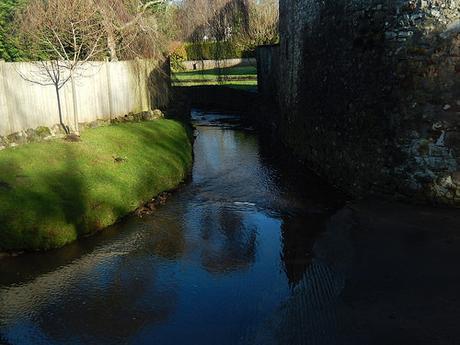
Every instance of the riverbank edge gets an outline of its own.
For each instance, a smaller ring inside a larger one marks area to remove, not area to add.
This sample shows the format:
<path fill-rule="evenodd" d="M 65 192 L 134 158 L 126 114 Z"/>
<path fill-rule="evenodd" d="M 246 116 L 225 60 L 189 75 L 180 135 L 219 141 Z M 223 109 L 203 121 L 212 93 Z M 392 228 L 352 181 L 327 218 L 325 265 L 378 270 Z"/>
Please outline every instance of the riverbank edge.
<path fill-rule="evenodd" d="M 144 121 L 133 123 L 115 124 L 110 126 L 91 129 L 86 130 L 82 135 L 82 142 L 73 143 L 58 139 L 47 142 L 41 142 L 33 144 L 28 144 L 17 148 L 0 151 L 0 182 L 5 186 L 9 186 L 4 181 L 2 174 L 2 156 L 13 150 L 17 153 L 26 150 L 31 146 L 48 146 L 45 150 L 50 146 L 58 146 L 67 147 L 77 145 L 91 144 L 90 136 L 94 140 L 94 132 L 99 131 L 124 130 L 131 133 L 131 141 L 135 132 L 132 127 L 142 128 L 139 143 L 131 143 L 125 147 L 137 147 L 140 143 L 145 146 L 146 140 L 146 130 L 163 126 L 162 133 L 152 136 L 151 145 L 146 151 L 163 151 L 160 155 L 151 161 L 143 175 L 151 177 L 144 180 L 141 178 L 137 179 L 133 189 L 151 189 L 150 193 L 143 196 L 141 200 L 134 205 L 129 205 L 129 196 L 125 200 L 124 210 L 120 212 L 120 205 L 117 205 L 118 211 L 114 205 L 110 211 L 117 215 L 110 220 L 89 217 L 87 213 L 81 213 L 82 224 L 76 224 L 74 229 L 76 233 L 75 237 L 62 241 L 53 241 L 49 239 L 39 245 L 32 245 L 26 241 L 23 246 L 5 246 L 4 236 L 0 232 L 0 259 L 30 252 L 43 252 L 63 247 L 82 238 L 90 237 L 121 221 L 127 217 L 135 214 L 139 216 L 145 215 L 147 210 L 153 211 L 155 206 L 163 204 L 168 196 L 181 187 L 190 176 L 193 165 L 193 128 L 186 123 L 179 121 L 163 120 Z M 141 157 L 133 158 L 132 154 L 127 160 L 121 151 L 117 156 L 113 155 L 109 158 L 115 166 L 130 165 L 126 162 L 142 161 Z M 5 221 L 6 217 L 2 215 L 5 203 L 0 196 L 0 222 L 4 230 L 12 226 Z M 24 227 L 19 229 L 21 232 L 46 231 L 37 226 L 33 229 Z M 163 160 L 167 166 L 163 172 L 170 170 L 168 174 L 161 174 L 158 167 Z M 164 148 L 168 142 L 174 142 L 174 149 L 166 150 Z M 156 179 L 155 184 L 149 187 L 152 177 Z M 98 207 L 105 207 L 111 209 L 110 205 L 98 205 Z M 111 141 L 115 138 L 109 135 L 107 139 Z M 51 233 L 58 231 L 56 225 Z M 80 171 L 84 183 L 85 175 Z M 86 200 L 88 204 L 97 200 Z M 62 224 L 63 228 L 68 228 L 68 224 Z M 46 217 L 41 223 L 46 225 Z M 138 151 L 140 157 L 143 151 Z M 118 193 L 123 193 L 122 187 Z M 10 215 L 10 220 L 16 215 Z M 90 160 L 92 157 L 83 157 Z M 88 175 L 87 180 L 92 179 Z M 88 207 L 86 211 L 92 210 Z M 99 140 L 103 136 L 99 135 Z M 48 236 L 50 232 L 48 228 Z"/>

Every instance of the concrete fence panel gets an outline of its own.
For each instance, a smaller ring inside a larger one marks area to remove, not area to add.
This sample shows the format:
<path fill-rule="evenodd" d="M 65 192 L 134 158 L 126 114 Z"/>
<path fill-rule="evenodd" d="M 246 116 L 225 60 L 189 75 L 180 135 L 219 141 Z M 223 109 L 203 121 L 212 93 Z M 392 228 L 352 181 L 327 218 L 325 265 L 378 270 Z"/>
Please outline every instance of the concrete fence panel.
<path fill-rule="evenodd" d="M 2 133 L 5 135 L 40 126 L 51 126 L 59 122 L 59 119 L 56 94 L 53 85 L 45 86 L 31 82 L 25 79 L 36 80 L 40 79 L 36 76 L 38 72 L 35 65 L 27 63 L 6 63 L 3 67 L 4 76 L 3 85 L 8 110 L 5 116 L 9 119 L 10 125 L 10 133 Z M 66 96 L 67 86 L 60 91 L 64 121 L 68 121 L 71 116 L 68 109 L 71 109 L 71 100 Z M 39 82 L 44 82 L 41 78 Z"/>
<path fill-rule="evenodd" d="M 11 129 L 9 117 L 9 113 L 6 95 L 5 84 L 4 70 L 5 64 L 3 61 L 0 61 L 0 133 L 10 133 Z"/>
<path fill-rule="evenodd" d="M 112 99 L 112 108 L 114 116 L 121 116 L 130 112 L 137 112 L 142 110 L 140 104 L 139 88 L 137 76 L 133 73 L 138 73 L 131 62 L 116 62 L 109 65 L 111 83 L 110 84 Z"/>
<path fill-rule="evenodd" d="M 110 119 L 111 115 L 110 103 L 109 81 L 107 75 L 107 70 L 111 64 L 98 62 L 87 66 L 83 71 L 77 71 L 77 75 L 73 81 L 73 87 L 75 91 L 75 114 L 79 123 L 87 123 L 95 120 L 95 116 L 99 119 Z"/>
<path fill-rule="evenodd" d="M 74 72 L 74 77 L 61 88 L 60 94 L 64 123 L 75 130 L 78 123 L 86 123 L 98 120 L 108 120 L 115 117 L 123 116 L 129 113 L 136 113 L 167 105 L 167 99 L 161 101 L 157 98 L 151 96 L 159 90 L 165 90 L 167 95 L 168 83 L 167 78 L 161 78 L 154 81 L 163 84 L 151 86 L 150 76 L 162 68 L 157 62 L 148 60 L 135 60 L 116 62 L 94 62 L 86 64 Z M 51 127 L 59 123 L 59 116 L 56 93 L 53 85 L 42 85 L 45 80 L 39 74 L 39 69 L 35 63 L 7 63 L 0 61 L 0 136 L 4 137 L 11 134 L 43 126 Z"/>

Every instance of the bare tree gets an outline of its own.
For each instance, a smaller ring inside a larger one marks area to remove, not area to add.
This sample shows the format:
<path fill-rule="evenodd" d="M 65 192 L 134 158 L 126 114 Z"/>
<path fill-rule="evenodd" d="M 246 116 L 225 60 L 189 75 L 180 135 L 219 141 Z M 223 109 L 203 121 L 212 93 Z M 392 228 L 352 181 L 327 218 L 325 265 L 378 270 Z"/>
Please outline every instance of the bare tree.
<path fill-rule="evenodd" d="M 146 57 L 157 57 L 162 54 L 161 50 L 167 46 L 161 34 L 155 14 L 158 8 L 167 4 L 166 0 L 143 1 L 139 0 L 103 0 L 98 2 L 97 6 L 101 13 L 103 18 L 103 25 L 106 33 L 108 50 L 111 61 L 118 61 L 120 57 L 127 58 L 131 58 L 139 56 Z"/>
<path fill-rule="evenodd" d="M 215 42 L 219 42 L 231 40 L 247 50 L 254 49 L 257 45 L 272 44 L 278 42 L 279 30 L 279 0 L 183 0 L 181 6 L 183 29 L 184 39 L 195 42 L 199 42 L 205 39 L 211 40 Z"/>
<path fill-rule="evenodd" d="M 205 38 L 209 40 L 220 42 L 228 40 L 235 35 L 240 32 L 246 31 L 248 22 L 248 0 L 184 0 L 181 7 L 182 17 L 180 21 L 183 23 L 183 31 L 184 37 L 188 40 L 197 42 L 201 41 Z"/>
<path fill-rule="evenodd" d="M 60 123 L 66 134 L 70 134 L 70 129 L 64 122 L 61 103 L 60 91 L 66 83 L 73 79 L 84 70 L 84 65 L 103 56 L 105 50 L 104 39 L 105 31 L 101 24 L 102 18 L 93 0 L 31 0 L 25 8 L 16 17 L 18 32 L 22 42 L 30 53 L 35 62 L 36 70 L 30 74 L 21 76 L 31 82 L 45 86 L 54 86 L 56 95 Z"/>
<path fill-rule="evenodd" d="M 249 22 L 247 34 L 243 39 L 246 41 L 249 48 L 254 48 L 260 45 L 275 44 L 279 39 L 279 0 L 249 0 Z"/>

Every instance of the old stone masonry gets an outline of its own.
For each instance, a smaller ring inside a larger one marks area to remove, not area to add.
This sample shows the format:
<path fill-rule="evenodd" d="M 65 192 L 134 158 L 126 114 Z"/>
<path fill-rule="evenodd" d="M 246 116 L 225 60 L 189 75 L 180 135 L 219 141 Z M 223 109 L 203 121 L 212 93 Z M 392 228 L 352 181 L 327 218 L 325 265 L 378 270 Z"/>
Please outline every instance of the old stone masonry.
<path fill-rule="evenodd" d="M 416 200 L 460 206 L 460 0 L 382 0 L 285 0 L 280 3 L 281 21 L 281 40 L 279 46 L 261 48 L 259 53 L 261 69 L 266 76 L 261 76 L 261 89 L 267 97 L 275 93 L 280 112 L 272 120 L 283 142 L 309 163 L 317 172 L 353 195 L 384 194 Z"/>

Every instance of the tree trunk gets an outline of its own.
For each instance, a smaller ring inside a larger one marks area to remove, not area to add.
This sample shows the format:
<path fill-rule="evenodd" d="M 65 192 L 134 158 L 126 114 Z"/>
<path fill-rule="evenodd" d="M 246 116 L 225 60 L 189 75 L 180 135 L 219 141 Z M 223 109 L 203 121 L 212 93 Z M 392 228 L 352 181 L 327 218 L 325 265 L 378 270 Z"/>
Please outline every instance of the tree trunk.
<path fill-rule="evenodd" d="M 109 51 L 110 57 L 110 61 L 118 61 L 118 58 L 116 48 L 116 41 L 112 31 L 109 31 L 107 37 L 107 43 Z"/>
<path fill-rule="evenodd" d="M 55 85 L 56 97 L 57 97 L 58 109 L 59 114 L 60 124 L 64 130 L 67 135 L 71 134 L 68 128 L 64 123 L 63 120 L 61 103 L 60 96 L 59 88 L 58 85 Z"/>

